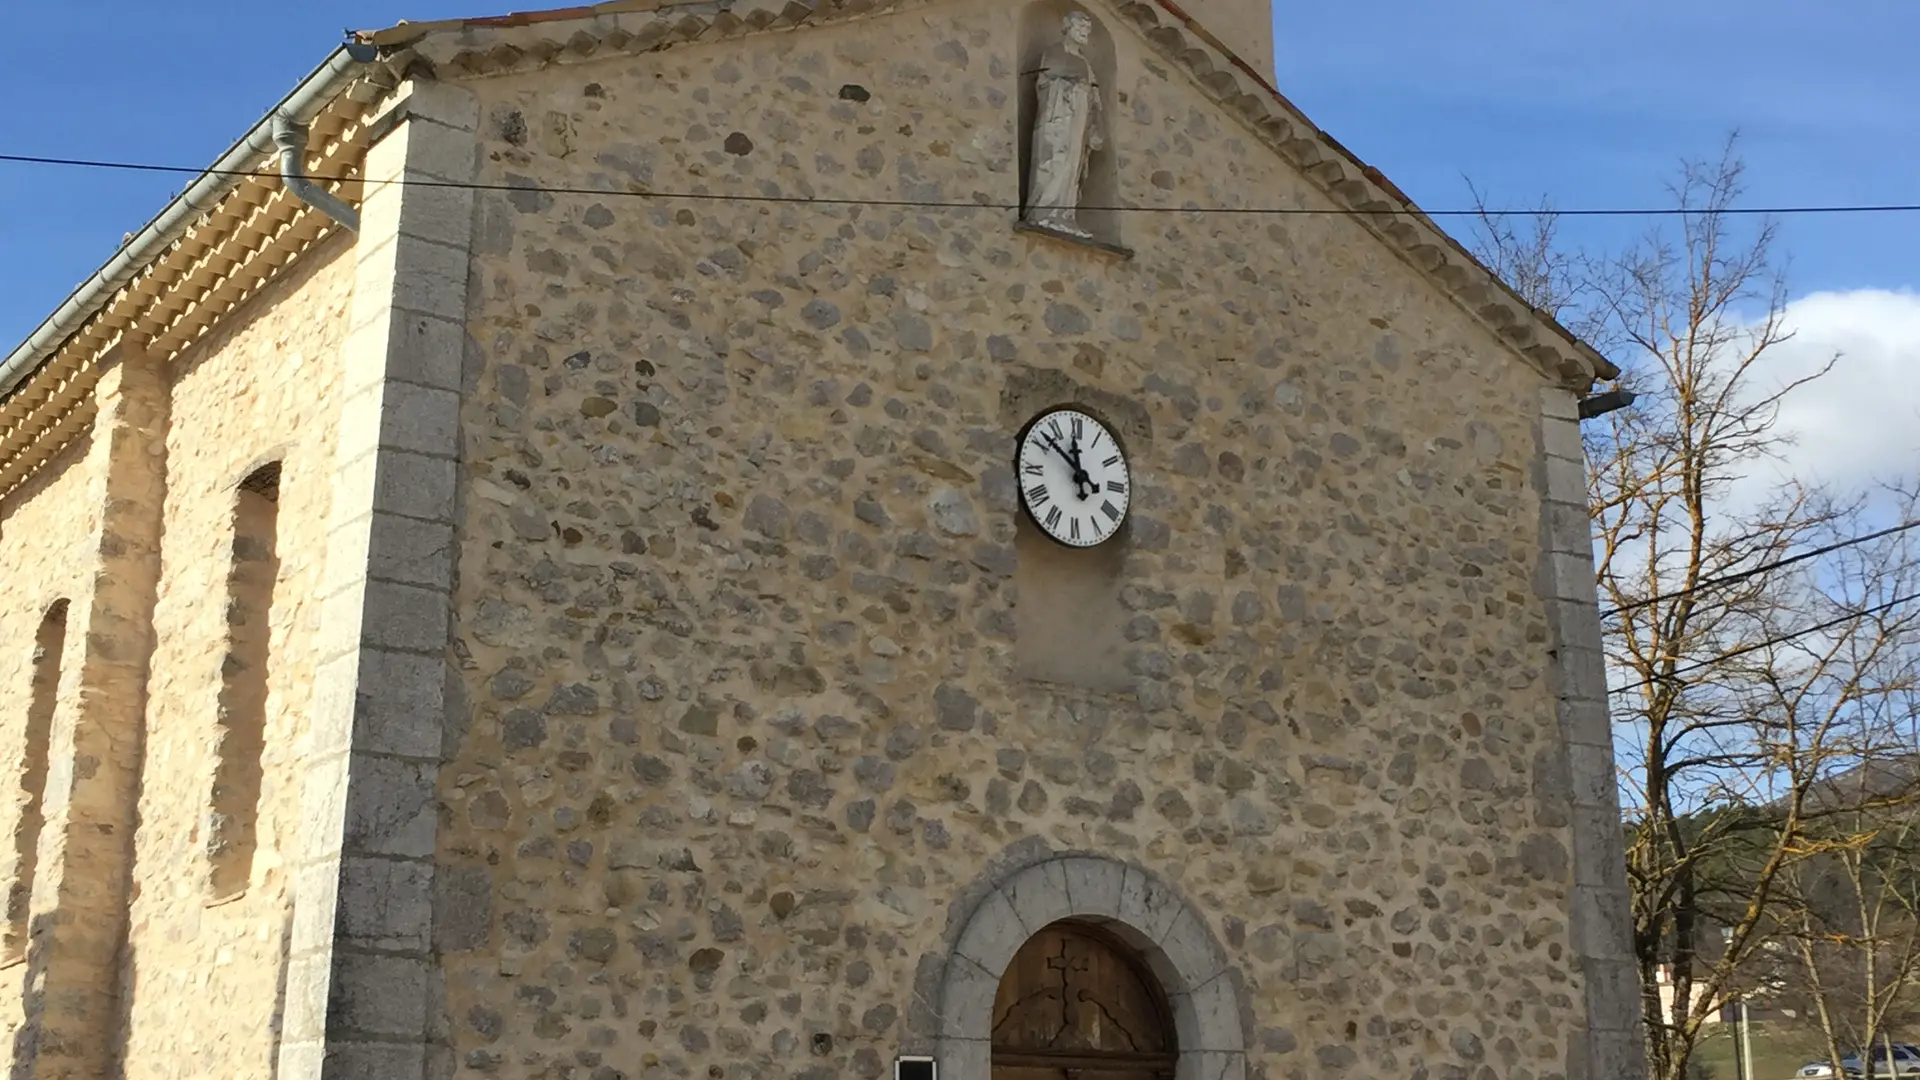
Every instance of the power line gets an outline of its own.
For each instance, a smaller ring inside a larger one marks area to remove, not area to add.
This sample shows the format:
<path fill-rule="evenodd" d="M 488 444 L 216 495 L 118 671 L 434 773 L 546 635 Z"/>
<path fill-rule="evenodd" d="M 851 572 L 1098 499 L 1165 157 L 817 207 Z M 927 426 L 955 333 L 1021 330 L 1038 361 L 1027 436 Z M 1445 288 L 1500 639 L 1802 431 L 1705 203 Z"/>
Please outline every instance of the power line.
<path fill-rule="evenodd" d="M 1766 572 L 1792 565 L 1858 544 L 1911 530 L 1920 527 L 1920 521 L 1915 521 L 1841 541 L 1773 562 L 1700 582 L 1687 588 L 1622 605 L 1602 612 L 1600 618 L 1607 618 L 1709 589 L 1737 583 Z"/>
<path fill-rule="evenodd" d="M 541 187 L 540 192 L 555 194 L 702 201 L 937 209 L 1020 209 L 1019 205 L 994 202 L 753 195 L 741 193 L 657 192 L 568 187 Z M 1675 207 L 1653 208 L 1593 208 L 1546 211 L 1560 217 L 1738 216 L 1778 216 L 1920 212 L 1920 204 L 1795 205 L 1767 207 L 1731 207 L 1709 210 Z M 1417 212 L 1431 218 L 1529 216 L 1542 211 L 1475 209 L 1429 210 L 1400 209 L 1372 210 L 1270 207 L 1266 208 L 1089 206 L 1080 209 L 1132 213 L 1190 213 L 1271 216 L 1409 214 Z M 0 153 L 0 162 L 8 163 L 171 174 L 264 177 L 273 174 L 247 170 L 222 170 L 143 163 Z M 487 191 L 522 191 L 524 186 L 416 178 L 382 182 L 407 186 L 457 188 Z M 315 175 L 314 181 L 333 182 L 364 178 Z"/>
<path fill-rule="evenodd" d="M 1878 614 L 1904 603 L 1920 599 L 1920 593 L 1914 593 L 1865 609 L 1848 613 L 1832 620 L 1737 649 L 1717 656 L 1678 667 L 1666 674 L 1649 677 L 1637 682 L 1611 688 L 1609 694 L 1618 694 L 1638 688 L 1773 646 L 1790 642 L 1802 637 L 1838 626 L 1853 620 Z"/>

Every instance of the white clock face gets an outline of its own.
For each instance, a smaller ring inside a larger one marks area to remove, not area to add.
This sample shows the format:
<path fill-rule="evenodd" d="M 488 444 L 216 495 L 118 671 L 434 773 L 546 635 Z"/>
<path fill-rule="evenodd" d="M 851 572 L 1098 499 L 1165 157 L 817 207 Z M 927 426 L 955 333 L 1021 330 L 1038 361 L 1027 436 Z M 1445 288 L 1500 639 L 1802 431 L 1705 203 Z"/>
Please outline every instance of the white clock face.
<path fill-rule="evenodd" d="M 1129 507 L 1131 480 L 1127 460 L 1111 432 L 1095 418 L 1076 410 L 1062 408 L 1042 413 L 1028 428 L 1020 443 L 1016 466 L 1022 504 L 1033 521 L 1054 540 L 1075 547 L 1093 547 L 1114 536 L 1124 521 Z"/>

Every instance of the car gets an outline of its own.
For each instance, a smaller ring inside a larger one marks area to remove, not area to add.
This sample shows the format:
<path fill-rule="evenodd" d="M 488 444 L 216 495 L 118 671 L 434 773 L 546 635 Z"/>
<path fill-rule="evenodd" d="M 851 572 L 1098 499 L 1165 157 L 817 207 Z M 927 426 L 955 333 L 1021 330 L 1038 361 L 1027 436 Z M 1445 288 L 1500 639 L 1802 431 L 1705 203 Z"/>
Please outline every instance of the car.
<path fill-rule="evenodd" d="M 1920 1048 L 1911 1044 L 1897 1043 L 1892 1045 L 1890 1062 L 1887 1046 L 1875 1047 L 1870 1056 L 1873 1079 L 1901 1076 L 1920 1076 Z M 1824 1061 L 1814 1061 L 1803 1066 L 1795 1075 L 1800 1080 L 1830 1080 L 1834 1075 L 1831 1063 Z M 1866 1077 L 1861 1054 L 1857 1051 L 1842 1058 L 1840 1064 L 1843 1075 L 1849 1079 Z"/>

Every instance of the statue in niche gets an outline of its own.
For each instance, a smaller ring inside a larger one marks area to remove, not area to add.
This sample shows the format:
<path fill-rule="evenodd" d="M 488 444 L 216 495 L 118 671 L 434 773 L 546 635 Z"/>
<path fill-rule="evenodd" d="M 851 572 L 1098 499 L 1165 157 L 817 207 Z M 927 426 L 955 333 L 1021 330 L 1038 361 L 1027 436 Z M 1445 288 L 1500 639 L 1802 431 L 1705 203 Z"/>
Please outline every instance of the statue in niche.
<path fill-rule="evenodd" d="M 1028 197 L 1024 218 L 1029 225 L 1080 239 L 1092 239 L 1092 235 L 1079 225 L 1076 215 L 1090 154 L 1105 146 L 1099 92 L 1092 65 L 1083 52 L 1091 37 L 1092 21 L 1089 15 L 1076 11 L 1064 16 L 1061 42 L 1046 51 L 1036 72 Z"/>

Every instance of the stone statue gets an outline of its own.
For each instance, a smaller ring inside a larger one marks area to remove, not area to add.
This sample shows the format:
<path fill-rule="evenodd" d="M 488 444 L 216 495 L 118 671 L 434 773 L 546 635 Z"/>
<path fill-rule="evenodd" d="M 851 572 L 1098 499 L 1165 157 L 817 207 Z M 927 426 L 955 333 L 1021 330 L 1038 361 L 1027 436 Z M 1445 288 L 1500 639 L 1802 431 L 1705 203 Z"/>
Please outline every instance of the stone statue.
<path fill-rule="evenodd" d="M 1031 139 L 1031 165 L 1025 221 L 1033 226 L 1082 239 L 1092 238 L 1075 217 L 1090 154 L 1104 147 L 1099 90 L 1091 64 L 1082 51 L 1089 42 L 1093 22 L 1086 13 L 1074 11 L 1063 19 L 1061 43 L 1047 50 L 1035 75 L 1035 101 Z"/>

